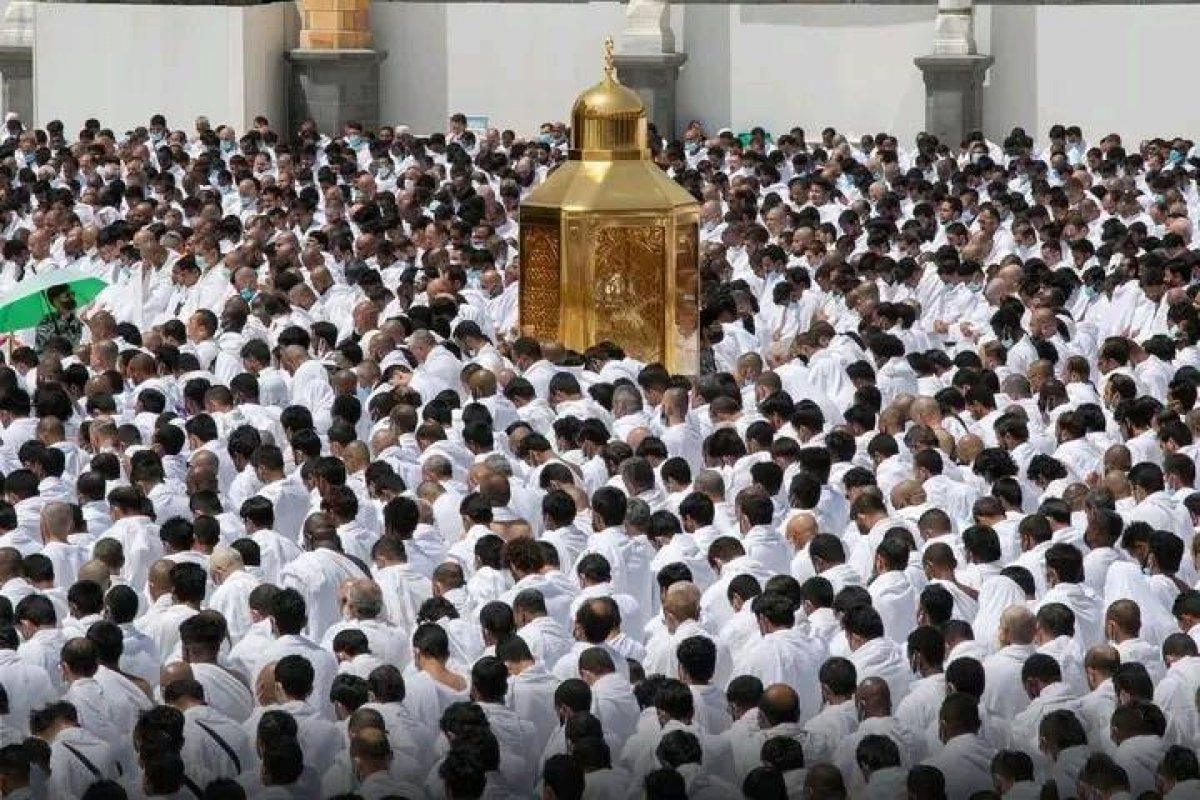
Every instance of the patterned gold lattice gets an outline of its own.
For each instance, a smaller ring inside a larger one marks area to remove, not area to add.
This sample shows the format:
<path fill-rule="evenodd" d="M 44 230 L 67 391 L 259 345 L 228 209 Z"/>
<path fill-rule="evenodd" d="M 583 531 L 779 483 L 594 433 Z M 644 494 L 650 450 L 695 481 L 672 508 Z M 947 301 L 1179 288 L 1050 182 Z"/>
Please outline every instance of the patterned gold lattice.
<path fill-rule="evenodd" d="M 620 342 L 632 356 L 644 361 L 658 361 L 663 359 L 665 291 L 663 266 L 665 262 L 666 232 L 664 227 L 656 225 L 638 226 L 603 226 L 593 230 L 595 322 L 594 339 Z"/>
<path fill-rule="evenodd" d="M 559 230 L 555 226 L 540 224 L 522 224 L 520 295 L 519 299 L 520 327 L 522 334 L 542 340 L 553 341 L 559 339 L 560 291 L 560 249 Z"/>

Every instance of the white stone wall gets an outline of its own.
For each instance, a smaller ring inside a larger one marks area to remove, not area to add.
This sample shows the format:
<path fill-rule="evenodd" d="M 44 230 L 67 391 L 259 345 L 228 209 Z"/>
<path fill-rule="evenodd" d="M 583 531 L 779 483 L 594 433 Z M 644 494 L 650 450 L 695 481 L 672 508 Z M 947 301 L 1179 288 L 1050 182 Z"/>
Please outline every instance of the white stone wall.
<path fill-rule="evenodd" d="M 801 120 L 821 119 L 840 128 L 873 131 L 881 127 L 916 131 L 923 115 L 920 75 L 911 60 L 932 44 L 934 6 L 750 5 L 673 5 L 672 18 L 678 48 L 689 54 L 680 78 L 679 119 L 701 118 L 713 129 L 730 123 L 739 129 L 760 123 L 780 131 Z M 383 68 L 382 116 L 423 131 L 443 129 L 450 112 L 488 115 L 493 125 L 531 130 L 541 121 L 566 118 L 576 94 L 600 78 L 600 43 L 607 34 L 619 39 L 624 9 L 619 3 L 456 3 L 376 2 L 371 10 L 376 46 L 390 52 Z M 892 96 L 884 103 L 867 103 L 826 79 L 837 74 L 852 76 Z"/>
<path fill-rule="evenodd" d="M 814 137 L 826 124 L 846 132 L 865 133 L 889 130 L 915 133 L 923 124 L 924 98 L 920 73 L 911 61 L 932 46 L 935 5 L 860 6 L 856 5 L 765 5 L 684 6 L 684 43 L 690 58 L 683 72 L 678 119 L 699 118 L 711 131 L 726 124 L 741 132 L 757 124 L 777 134 L 799 124 Z M 699 53 L 711 42 L 717 43 L 711 60 Z"/>
<path fill-rule="evenodd" d="M 566 119 L 576 95 L 601 78 L 603 38 L 620 34 L 624 8 L 615 2 L 571 3 L 448 3 L 374 2 L 371 12 L 376 47 L 389 51 L 382 70 L 381 117 L 405 125 L 422 132 L 445 129 L 449 113 L 489 116 L 491 125 L 531 131 L 542 121 Z"/>
<path fill-rule="evenodd" d="M 924 126 L 923 80 L 912 59 L 932 51 L 935 2 L 909 4 L 674 4 L 672 14 L 677 46 L 689 55 L 680 77 L 678 120 L 701 118 L 711 130 L 727 124 L 740 131 L 759 123 L 778 133 L 798 123 L 814 135 L 827 124 L 855 134 L 888 130 L 909 139 Z M 1193 59 L 1188 37 L 1200 27 L 1200 4 L 1065 5 L 977 5 L 975 28 L 979 52 L 997 56 L 985 87 L 985 125 L 990 135 L 1001 136 L 1018 123 L 1041 135 L 1056 121 L 1076 122 L 1094 139 L 1114 129 L 1131 138 L 1170 133 L 1199 134 L 1200 112 L 1186 100 Z M 451 3 L 377 2 L 372 9 L 377 44 L 390 50 L 383 71 L 383 116 L 422 131 L 443 129 L 449 113 L 487 114 L 495 124 L 528 131 L 547 118 L 566 119 L 574 95 L 597 78 L 599 40 L 620 34 L 622 7 L 615 3 Z"/>
<path fill-rule="evenodd" d="M 991 132 L 1005 132 L 1017 123 L 1037 132 L 1041 138 L 1053 123 L 1080 123 L 1088 141 L 1096 141 L 1108 132 L 1118 132 L 1135 144 L 1138 139 L 1153 136 L 1185 135 L 1193 138 L 1200 134 L 1200 111 L 1188 100 L 1190 77 L 1195 71 L 1193 32 L 1200 26 L 1200 4 L 1161 5 L 1037 6 L 995 6 L 990 9 L 992 21 L 990 39 L 980 41 L 982 51 L 996 55 L 985 91 L 985 124 Z"/>
<path fill-rule="evenodd" d="M 190 130 L 195 117 L 204 113 L 215 123 L 231 123 L 240 132 L 260 113 L 282 123 L 285 85 L 282 54 L 296 36 L 295 8 L 289 3 L 244 7 L 37 3 L 35 23 L 35 113 L 38 123 L 61 118 L 69 132 L 77 131 L 87 117 L 96 116 L 119 133 L 146 122 L 153 112 L 163 112 L 172 126 Z"/>
<path fill-rule="evenodd" d="M 933 48 L 934 2 L 911 4 L 675 4 L 671 11 L 677 45 L 690 56 L 680 77 L 678 119 L 700 118 L 712 130 L 727 124 L 740 131 L 759 123 L 778 133 L 798 123 L 814 136 L 827 124 L 854 135 L 888 129 L 909 140 L 924 124 L 922 77 L 912 61 Z M 289 2 L 247 7 L 66 4 L 37 4 L 36 93 L 38 122 L 61 117 L 72 131 L 89 115 L 98 115 L 118 129 L 144 123 L 151 112 L 162 110 L 174 124 L 188 126 L 199 112 L 242 129 L 257 112 L 281 120 L 285 85 L 282 53 L 296 42 L 296 9 Z M 1153 134 L 1197 134 L 1200 113 L 1189 100 L 1194 47 L 1189 39 L 1200 26 L 1200 4 L 1154 5 L 979 6 L 976 21 L 978 50 L 997 57 L 985 87 L 985 127 L 995 137 L 1018 123 L 1041 136 L 1056 121 L 1079 123 L 1091 140 L 1114 129 L 1133 139 Z M 489 116 L 491 124 L 530 132 L 543 120 L 567 119 L 574 96 L 599 78 L 603 37 L 619 38 L 625 8 L 617 2 L 562 3 L 376 2 L 371 10 L 376 46 L 389 52 L 381 68 L 382 118 L 424 132 L 444 129 L 450 112 Z"/>

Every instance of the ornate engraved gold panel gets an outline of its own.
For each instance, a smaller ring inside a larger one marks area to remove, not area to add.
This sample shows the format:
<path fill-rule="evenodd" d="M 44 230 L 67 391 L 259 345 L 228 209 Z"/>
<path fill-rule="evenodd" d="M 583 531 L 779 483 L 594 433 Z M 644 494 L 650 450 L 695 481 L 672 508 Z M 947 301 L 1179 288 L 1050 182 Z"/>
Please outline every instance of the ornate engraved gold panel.
<path fill-rule="evenodd" d="M 560 303 L 560 254 L 561 248 L 559 228 L 554 224 L 522 224 L 520 258 L 521 270 L 519 304 L 520 319 L 519 323 L 522 334 L 541 340 L 556 341 L 559 337 Z"/>
<path fill-rule="evenodd" d="M 664 333 L 666 298 L 664 282 L 664 267 L 666 260 L 666 228 L 660 225 L 625 226 L 607 225 L 593 228 L 591 249 L 594 255 L 593 282 L 595 313 L 594 341 L 609 340 L 618 342 L 634 357 L 647 362 L 660 361 L 664 358 Z"/>

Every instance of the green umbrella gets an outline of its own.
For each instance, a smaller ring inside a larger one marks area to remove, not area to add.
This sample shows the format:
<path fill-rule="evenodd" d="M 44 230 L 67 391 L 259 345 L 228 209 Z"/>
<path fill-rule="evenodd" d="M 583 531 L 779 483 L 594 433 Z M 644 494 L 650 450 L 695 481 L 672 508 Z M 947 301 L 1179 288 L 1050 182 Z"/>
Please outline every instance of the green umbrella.
<path fill-rule="evenodd" d="M 95 298 L 108 284 L 102 279 L 76 266 L 71 266 L 27 276 L 10 291 L 0 296 L 0 333 L 9 333 L 36 327 L 46 315 L 54 311 L 47 297 L 47 292 L 55 287 L 63 285 L 70 286 L 75 296 L 77 307 L 81 307 Z"/>

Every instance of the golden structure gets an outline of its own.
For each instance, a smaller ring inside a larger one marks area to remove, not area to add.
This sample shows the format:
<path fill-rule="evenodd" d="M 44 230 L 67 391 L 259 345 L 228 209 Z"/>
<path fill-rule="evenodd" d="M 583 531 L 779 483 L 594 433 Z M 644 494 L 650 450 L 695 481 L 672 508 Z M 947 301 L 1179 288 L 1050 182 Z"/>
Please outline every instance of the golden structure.
<path fill-rule="evenodd" d="M 371 47 L 372 40 L 369 20 L 370 0 L 301 0 L 301 17 L 300 48 L 305 49 L 321 50 L 332 49 L 366 49 Z"/>
<path fill-rule="evenodd" d="M 638 95 L 614 79 L 612 40 L 608 39 L 603 80 L 579 96 L 573 108 L 570 156 L 520 207 L 520 326 L 523 334 L 545 341 L 558 341 L 579 352 L 598 341 L 613 341 L 638 360 L 663 363 L 672 373 L 693 374 L 697 371 L 698 317 L 698 203 L 649 159 L 645 108 Z"/>

